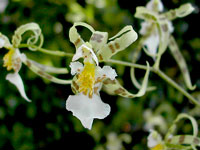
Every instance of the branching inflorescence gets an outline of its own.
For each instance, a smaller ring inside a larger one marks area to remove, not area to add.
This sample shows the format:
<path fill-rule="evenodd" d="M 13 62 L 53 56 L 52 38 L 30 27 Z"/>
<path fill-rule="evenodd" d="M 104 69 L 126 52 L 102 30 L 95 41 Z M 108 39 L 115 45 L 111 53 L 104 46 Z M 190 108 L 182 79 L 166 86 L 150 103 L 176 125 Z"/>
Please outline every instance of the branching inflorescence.
<path fill-rule="evenodd" d="M 161 57 L 168 46 L 182 73 L 187 88 L 192 90 L 196 87 L 192 85 L 188 69 L 185 61 L 172 34 L 174 29 L 172 23 L 173 19 L 184 17 L 190 14 L 194 9 L 191 4 L 185 4 L 176 9 L 170 10 L 167 12 L 163 12 L 163 6 L 161 0 L 151 0 L 146 7 L 137 7 L 135 17 L 145 20 L 141 25 L 142 27 L 139 32 L 142 36 L 139 40 L 136 52 L 134 54 L 132 63 L 119 60 L 110 59 L 117 53 L 125 49 L 138 39 L 138 35 L 130 25 L 126 26 L 114 36 L 108 39 L 108 32 L 96 31 L 94 28 L 87 24 L 82 22 L 77 22 L 70 28 L 69 33 L 70 42 L 74 44 L 76 50 L 74 54 L 63 52 L 58 50 L 54 51 L 42 48 L 43 42 L 43 36 L 40 28 L 37 23 L 30 23 L 20 26 L 15 32 L 12 38 L 12 42 L 4 35 L 0 32 L 0 48 L 4 48 L 8 50 L 7 54 L 3 57 L 3 66 L 7 68 L 7 72 L 13 70 L 15 73 L 8 73 L 6 79 L 16 86 L 23 98 L 29 102 L 31 101 L 26 95 L 22 80 L 19 74 L 22 64 L 25 64 L 28 68 L 41 77 L 58 84 L 71 84 L 71 88 L 74 94 L 69 96 L 66 102 L 66 109 L 72 112 L 81 122 L 85 128 L 91 129 L 94 118 L 103 119 L 108 116 L 111 110 L 110 106 L 102 101 L 99 93 L 102 88 L 109 94 L 113 95 L 117 95 L 128 98 L 142 97 L 148 90 L 155 90 L 155 87 L 148 87 L 148 79 L 150 71 L 155 73 L 168 83 L 178 90 L 184 95 L 193 103 L 200 107 L 200 103 L 195 99 L 183 88 L 166 75 L 166 74 L 159 69 Z M 196 149 L 195 147 L 200 145 L 200 140 L 197 136 L 198 129 L 196 121 L 191 117 L 185 114 L 181 114 L 177 118 L 163 141 L 161 137 L 156 131 L 152 130 L 148 138 L 148 147 L 153 150 L 176 149 L 190 149 L 188 148 Z M 51 75 L 51 73 L 62 74 L 68 73 L 68 71 L 65 67 L 61 68 L 46 66 L 28 58 L 25 53 L 20 53 L 20 48 L 26 48 L 34 52 L 38 51 L 47 54 L 62 57 L 72 57 L 72 60 L 70 64 L 72 79 L 60 79 Z M 117 72 L 110 66 L 105 65 L 100 67 L 99 63 L 108 63 L 127 66 L 131 68 L 131 78 L 134 85 L 140 90 L 135 94 L 131 93 L 123 87 L 117 79 Z M 194 135 L 183 135 L 173 136 L 172 134 L 175 129 L 175 125 L 181 118 L 188 118 L 192 123 L 194 130 Z M 137 60 L 142 48 L 144 49 L 145 53 L 154 59 L 154 64 L 151 68 L 148 62 L 146 66 L 135 63 Z M 84 41 L 80 34 L 78 33 L 77 26 L 81 26 L 88 29 L 92 34 L 89 41 Z M 136 79 L 135 76 L 134 68 L 146 70 L 146 72 L 141 86 Z M 26 31 L 31 31 L 33 34 L 28 38 L 27 43 L 22 43 L 22 36 Z M 183 144 L 186 144 L 190 146 L 181 145 Z"/>

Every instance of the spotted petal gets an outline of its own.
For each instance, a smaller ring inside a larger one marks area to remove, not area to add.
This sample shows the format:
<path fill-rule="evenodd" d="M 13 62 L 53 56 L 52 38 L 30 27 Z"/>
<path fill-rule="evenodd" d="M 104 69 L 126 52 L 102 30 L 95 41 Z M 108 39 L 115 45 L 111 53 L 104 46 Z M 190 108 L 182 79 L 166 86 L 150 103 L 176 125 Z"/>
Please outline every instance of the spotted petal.
<path fill-rule="evenodd" d="M 92 32 L 96 31 L 89 25 L 83 22 L 77 22 L 75 23 L 74 24 L 70 29 L 69 32 L 70 43 L 71 42 L 75 45 L 76 49 L 77 49 L 82 45 L 84 44 L 84 40 L 82 39 L 76 28 L 78 26 L 82 26 L 87 28 Z"/>
<path fill-rule="evenodd" d="M 100 61 L 107 60 L 111 58 L 112 56 L 128 47 L 130 45 L 136 40 L 138 36 L 137 34 L 132 27 L 133 26 L 126 26 L 118 33 L 113 37 L 108 40 L 112 40 L 111 41 L 105 45 L 97 52 L 97 56 L 98 56 Z"/>
<path fill-rule="evenodd" d="M 92 46 L 96 54 L 98 51 L 99 50 L 103 47 L 103 44 L 104 46 L 107 42 L 108 38 L 108 33 L 106 32 L 95 31 L 95 33 L 94 31 L 91 37 L 89 42 Z"/>
<path fill-rule="evenodd" d="M 79 62 L 71 62 L 70 65 L 71 70 L 71 74 L 74 75 L 77 73 L 80 73 L 81 72 L 83 68 L 83 64 Z"/>
<path fill-rule="evenodd" d="M 20 93 L 23 98 L 29 102 L 31 102 L 31 101 L 26 95 L 24 88 L 23 82 L 19 74 L 17 73 L 10 73 L 6 76 L 6 80 L 7 80 L 16 86 Z"/>
<path fill-rule="evenodd" d="M 140 97 L 144 95 L 145 94 L 148 82 L 149 73 L 150 69 L 149 70 L 149 65 L 147 62 L 147 71 L 146 71 L 144 79 L 141 87 L 137 94 L 133 94 L 129 92 L 122 86 L 120 84 L 115 78 L 115 80 L 107 79 L 103 81 L 103 87 L 105 91 L 112 95 L 119 95 L 123 97 L 133 98 L 136 97 Z"/>
<path fill-rule="evenodd" d="M 169 10 L 169 11 L 164 14 L 169 20 L 173 20 L 177 18 L 184 17 L 192 13 L 195 9 L 190 3 L 187 3 L 182 5 L 178 8 Z"/>
<path fill-rule="evenodd" d="M 193 90 L 197 87 L 194 85 L 192 85 L 190 76 L 187 65 L 184 58 L 181 53 L 177 44 L 173 36 L 170 36 L 169 48 L 171 52 L 179 67 L 183 75 L 183 77 L 187 87 L 191 90 Z"/>
<path fill-rule="evenodd" d="M 91 129 L 93 121 L 95 118 L 99 119 L 103 119 L 110 114 L 110 107 L 109 105 L 104 103 L 98 95 L 94 94 L 92 98 L 89 98 L 81 93 L 80 93 L 76 95 L 70 95 L 67 100 L 66 103 L 66 109 L 70 111 L 72 111 L 73 115 L 77 117 L 85 128 Z"/>

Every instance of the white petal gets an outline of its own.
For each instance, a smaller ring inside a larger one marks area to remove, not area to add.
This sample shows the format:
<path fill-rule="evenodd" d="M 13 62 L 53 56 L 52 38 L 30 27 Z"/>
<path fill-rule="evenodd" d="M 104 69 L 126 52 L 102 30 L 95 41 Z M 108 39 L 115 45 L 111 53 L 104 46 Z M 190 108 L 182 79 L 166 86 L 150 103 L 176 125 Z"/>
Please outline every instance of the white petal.
<path fill-rule="evenodd" d="M 164 8 L 163 6 L 163 2 L 162 4 L 161 0 L 151 0 L 151 1 L 147 3 L 146 8 L 150 10 L 155 11 L 154 5 L 157 5 L 157 8 L 156 9 L 160 12 L 162 12 Z"/>
<path fill-rule="evenodd" d="M 3 48 L 5 44 L 5 40 L 2 38 L 0 38 L 0 48 Z"/>
<path fill-rule="evenodd" d="M 4 11 L 6 8 L 8 4 L 8 0 L 0 0 L 0 13 L 4 12 Z"/>
<path fill-rule="evenodd" d="M 104 66 L 102 69 L 102 73 L 106 75 L 106 77 L 112 79 L 110 80 L 114 80 L 117 75 L 116 71 L 109 66 Z"/>
<path fill-rule="evenodd" d="M 67 100 L 66 103 L 66 109 L 70 111 L 72 111 L 73 115 L 77 117 L 85 128 L 91 129 L 93 121 L 94 118 L 102 119 L 109 115 L 110 111 L 110 107 L 109 105 L 104 103 L 98 95 L 94 94 L 92 98 L 89 98 L 81 93 L 80 93 L 76 95 L 70 95 Z"/>
<path fill-rule="evenodd" d="M 159 35 L 155 33 L 156 34 L 153 34 L 145 40 L 144 45 L 146 45 L 149 52 L 153 55 L 155 55 L 157 51 L 159 44 Z"/>
<path fill-rule="evenodd" d="M 143 21 L 141 24 L 141 28 L 139 32 L 141 35 L 145 35 L 148 31 L 148 30 L 150 27 L 151 25 L 152 27 L 152 23 L 151 22 Z"/>
<path fill-rule="evenodd" d="M 6 76 L 6 80 L 10 81 L 10 82 L 16 86 L 20 93 L 23 98 L 29 102 L 31 101 L 26 95 L 24 88 L 23 82 L 19 74 L 17 73 L 10 73 Z"/>
<path fill-rule="evenodd" d="M 75 56 L 74 54 L 72 61 L 75 61 L 82 57 L 84 57 L 83 54 L 83 48 L 85 48 L 89 51 L 91 52 L 91 56 L 88 57 L 90 57 L 94 60 L 97 65 L 99 64 L 98 61 L 98 59 L 96 55 L 91 48 L 86 45 L 88 43 L 86 43 L 82 45 L 77 49 Z"/>
<path fill-rule="evenodd" d="M 83 57 L 82 48 L 82 46 L 80 46 L 77 50 L 72 59 L 72 61 L 75 61 L 82 57 Z"/>
<path fill-rule="evenodd" d="M 154 130 L 150 130 L 150 134 L 147 139 L 148 141 L 147 142 L 147 146 L 150 148 L 154 147 L 158 144 L 161 143 L 161 139 L 162 140 L 160 135 L 155 131 Z"/>
<path fill-rule="evenodd" d="M 174 29 L 173 25 L 171 21 L 168 21 L 168 26 L 170 34 L 171 33 L 175 30 Z"/>
<path fill-rule="evenodd" d="M 71 70 L 71 74 L 74 75 L 77 73 L 80 73 L 83 69 L 83 64 L 79 62 L 71 62 L 70 65 Z"/>

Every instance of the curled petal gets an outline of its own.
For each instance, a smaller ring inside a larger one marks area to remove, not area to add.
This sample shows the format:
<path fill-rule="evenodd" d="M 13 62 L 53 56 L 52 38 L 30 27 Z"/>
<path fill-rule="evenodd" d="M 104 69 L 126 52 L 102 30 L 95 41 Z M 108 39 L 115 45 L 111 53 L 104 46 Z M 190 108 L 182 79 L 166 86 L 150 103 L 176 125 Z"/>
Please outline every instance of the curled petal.
<path fill-rule="evenodd" d="M 83 64 L 79 62 L 71 62 L 70 65 L 71 70 L 71 74 L 74 75 L 77 73 L 80 73 L 81 72 L 83 68 Z"/>
<path fill-rule="evenodd" d="M 109 105 L 104 103 L 98 95 L 94 94 L 92 98 L 89 98 L 81 93 L 80 93 L 76 95 L 70 95 L 67 100 L 66 103 L 66 109 L 70 111 L 72 111 L 73 115 L 77 117 L 85 128 L 91 129 L 93 121 L 93 119 L 97 118 L 98 119 L 103 119 L 110 114 L 110 107 Z"/>
<path fill-rule="evenodd" d="M 24 88 L 23 82 L 19 74 L 17 73 L 10 73 L 6 76 L 6 80 L 7 80 L 16 86 L 20 93 L 23 98 L 29 102 L 31 102 L 31 101 L 26 95 Z"/>

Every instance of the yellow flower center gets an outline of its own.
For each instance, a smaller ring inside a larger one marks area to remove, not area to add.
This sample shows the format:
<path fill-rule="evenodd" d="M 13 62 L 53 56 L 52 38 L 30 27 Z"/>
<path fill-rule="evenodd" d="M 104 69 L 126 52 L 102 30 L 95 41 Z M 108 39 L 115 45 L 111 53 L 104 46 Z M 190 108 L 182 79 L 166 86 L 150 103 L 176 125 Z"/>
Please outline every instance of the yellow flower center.
<path fill-rule="evenodd" d="M 12 68 L 13 70 L 13 65 L 12 58 L 15 51 L 12 49 L 10 49 L 8 53 L 4 55 L 6 56 L 3 57 L 4 65 L 3 63 L 3 67 L 6 67 L 9 72 Z"/>
<path fill-rule="evenodd" d="M 80 84 L 79 88 L 79 92 L 83 92 L 84 95 L 87 95 L 89 91 L 89 96 L 91 99 L 93 92 L 93 91 L 95 80 L 95 64 L 93 64 L 89 62 L 85 62 L 84 65 L 85 65 L 83 70 L 78 77 L 77 83 L 78 82 Z"/>
<path fill-rule="evenodd" d="M 161 144 L 158 144 L 154 147 L 150 149 L 152 150 L 164 150 L 164 146 Z"/>

